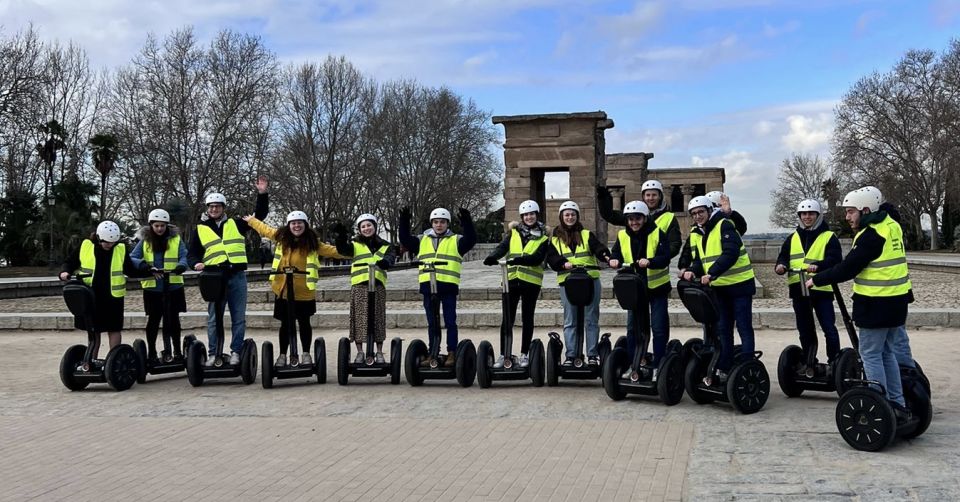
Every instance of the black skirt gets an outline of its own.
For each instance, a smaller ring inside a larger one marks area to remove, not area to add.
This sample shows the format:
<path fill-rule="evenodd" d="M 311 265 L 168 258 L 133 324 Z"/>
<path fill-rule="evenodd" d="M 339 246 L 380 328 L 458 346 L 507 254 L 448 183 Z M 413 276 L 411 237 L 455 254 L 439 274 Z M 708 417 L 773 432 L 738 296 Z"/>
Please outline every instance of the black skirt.
<path fill-rule="evenodd" d="M 145 313 L 149 316 L 163 315 L 163 295 L 162 291 L 143 290 L 143 301 Z M 181 288 L 173 289 L 168 292 L 168 300 L 172 312 L 186 312 L 185 289 Z"/>
<path fill-rule="evenodd" d="M 295 317 L 300 318 L 312 316 L 316 311 L 316 300 L 295 301 L 293 303 Z M 287 300 L 275 298 L 273 318 L 279 320 L 284 320 L 287 316 Z"/>
<path fill-rule="evenodd" d="M 123 330 L 124 312 L 124 298 L 116 298 L 109 294 L 96 294 L 96 303 L 93 317 L 94 331 L 98 333 L 107 332 L 117 332 Z M 75 317 L 75 329 L 85 330 L 86 326 L 82 317 Z"/>

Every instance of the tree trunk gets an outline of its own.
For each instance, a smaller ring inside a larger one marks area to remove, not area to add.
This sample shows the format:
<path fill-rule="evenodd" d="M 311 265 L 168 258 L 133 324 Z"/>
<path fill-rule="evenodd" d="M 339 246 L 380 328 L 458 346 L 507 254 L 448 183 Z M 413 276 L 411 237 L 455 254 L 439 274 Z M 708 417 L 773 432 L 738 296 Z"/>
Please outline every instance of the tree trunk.
<path fill-rule="evenodd" d="M 100 205 L 100 211 L 101 221 L 106 219 L 105 215 L 105 211 L 106 205 L 105 206 L 106 192 L 106 185 L 107 173 L 101 173 L 101 182 Z"/>
<path fill-rule="evenodd" d="M 931 235 L 930 250 L 934 251 L 939 249 L 940 245 L 939 240 L 939 227 L 937 215 L 937 208 L 933 208 L 929 213 L 931 221 Z"/>

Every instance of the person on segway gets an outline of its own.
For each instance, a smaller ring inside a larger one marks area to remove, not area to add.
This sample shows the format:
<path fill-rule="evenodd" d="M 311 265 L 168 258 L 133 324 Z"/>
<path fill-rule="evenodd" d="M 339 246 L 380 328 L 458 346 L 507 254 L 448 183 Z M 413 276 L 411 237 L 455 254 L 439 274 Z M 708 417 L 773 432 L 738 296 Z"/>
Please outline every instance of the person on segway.
<path fill-rule="evenodd" d="M 491 266 L 497 265 L 499 259 L 506 256 L 508 261 L 509 302 L 510 314 L 509 325 L 513 327 L 518 306 L 522 303 L 522 333 L 519 366 L 525 369 L 529 364 L 529 352 L 535 325 L 534 320 L 536 305 L 542 285 L 549 228 L 539 221 L 540 209 L 538 203 L 532 200 L 526 200 L 519 205 L 520 222 L 510 222 L 509 227 L 510 231 L 496 248 L 483 261 L 484 265 Z M 492 367 L 498 369 L 503 368 L 505 357 L 503 351 L 506 343 L 501 332 L 500 354 Z"/>
<path fill-rule="evenodd" d="M 176 226 L 170 224 L 170 214 L 166 211 L 159 208 L 149 212 L 148 224 L 138 231 L 139 241 L 130 254 L 132 262 L 143 272 L 151 272 L 153 276 L 142 280 L 144 310 L 148 318 L 146 328 L 148 361 L 159 361 L 156 345 L 160 324 L 164 317 L 164 271 L 168 272 L 169 282 L 166 286 L 168 291 L 167 306 L 172 314 L 163 326 L 164 336 L 170 338 L 173 354 L 165 353 L 161 354 L 164 361 L 171 357 L 182 359 L 180 339 L 181 331 L 179 313 L 186 312 L 186 304 L 183 278 L 180 274 L 187 270 L 187 248 Z"/>
<path fill-rule="evenodd" d="M 446 264 L 436 266 L 437 297 L 442 306 L 443 322 L 447 330 L 447 356 L 443 364 L 451 367 L 455 365 L 458 336 L 456 313 L 462 257 L 473 248 L 477 240 L 475 228 L 469 211 L 461 207 L 458 214 L 462 226 L 463 234 L 457 234 L 450 230 L 451 214 L 447 209 L 439 207 L 430 212 L 430 227 L 418 236 L 411 235 L 411 210 L 405 207 L 400 212 L 398 225 L 400 243 L 409 250 L 418 249 L 417 261 L 442 261 Z M 423 303 L 428 322 L 428 329 L 432 332 L 440 331 L 440 326 L 434 326 L 433 309 L 430 290 L 430 276 L 422 266 L 419 276 L 419 290 L 423 297 Z M 428 366 L 431 360 L 425 357 L 421 364 Z M 438 348 L 430 346 L 429 353 L 434 354 Z"/>
<path fill-rule="evenodd" d="M 336 251 L 345 258 L 352 258 L 350 280 L 351 286 L 350 321 L 349 340 L 355 344 L 357 351 L 354 364 L 364 363 L 365 352 L 362 343 L 367 339 L 368 301 L 368 264 L 373 263 L 377 266 L 374 279 L 376 283 L 374 297 L 374 337 L 376 349 L 374 362 L 378 364 L 386 363 L 382 349 L 386 335 L 386 294 L 387 270 L 396 262 L 396 251 L 394 246 L 379 236 L 378 219 L 372 214 L 366 213 L 360 215 L 355 222 L 355 230 L 357 234 L 353 237 L 352 242 L 348 241 L 348 232 L 343 224 L 337 223 Z"/>
<path fill-rule="evenodd" d="M 188 247 L 188 265 L 196 271 L 202 271 L 207 266 L 217 266 L 225 272 L 225 301 L 220 304 L 229 306 L 231 322 L 230 365 L 238 365 L 245 335 L 245 317 L 247 293 L 246 271 L 248 262 L 244 237 L 251 227 L 240 218 L 228 218 L 225 213 L 226 197 L 220 193 L 210 193 L 205 198 L 206 210 L 193 232 Z M 211 367 L 216 363 L 218 342 L 216 302 L 209 302 L 207 322 L 208 344 L 208 357 L 205 364 Z M 268 215 L 268 179 L 260 175 L 255 184 L 258 193 L 254 214 L 260 220 Z"/>
<path fill-rule="evenodd" d="M 291 211 L 286 218 L 286 225 L 279 230 L 263 222 L 255 216 L 249 215 L 242 218 L 250 227 L 264 237 L 276 242 L 271 268 L 273 272 L 269 277 L 271 288 L 275 296 L 273 317 L 281 322 L 278 336 L 280 352 L 276 359 L 275 366 L 280 367 L 287 365 L 287 352 L 290 342 L 287 316 L 288 306 L 285 275 L 281 272 L 287 267 L 293 267 L 300 271 L 306 271 L 305 275 L 298 274 L 293 277 L 293 287 L 294 299 L 293 303 L 294 321 L 299 327 L 301 347 L 298 365 L 309 366 L 313 364 L 309 349 L 313 338 L 310 318 L 316 311 L 316 284 L 319 278 L 320 257 L 331 258 L 344 258 L 336 252 L 336 247 L 319 240 L 317 233 L 310 227 L 307 215 L 302 211 Z"/>
<path fill-rule="evenodd" d="M 662 183 L 657 180 L 646 180 L 641 187 L 641 195 L 643 202 L 647 205 L 649 212 L 647 219 L 654 222 L 665 234 L 669 249 L 670 260 L 679 255 L 683 242 L 678 221 L 675 217 L 673 212 L 668 206 L 663 191 Z M 603 186 L 597 186 L 597 192 L 599 213 L 604 220 L 611 224 L 619 226 L 627 226 L 626 216 L 623 212 L 612 209 L 612 198 L 608 189 Z"/>
<path fill-rule="evenodd" d="M 797 205 L 798 225 L 794 233 L 783 242 L 775 266 L 775 272 L 779 275 L 787 274 L 790 270 L 806 269 L 809 278 L 818 271 L 833 267 L 843 259 L 839 238 L 830 230 L 819 202 L 812 199 L 805 199 Z M 828 285 L 813 288 L 809 290 L 810 298 L 802 296 L 799 273 L 790 272 L 786 278 L 795 315 L 800 344 L 804 354 L 803 361 L 815 361 L 816 354 L 807 354 L 811 350 L 816 351 L 817 343 L 814 319 L 815 313 L 826 342 L 827 363 L 832 364 L 840 351 L 839 333 L 836 327 L 836 320 L 832 287 Z"/>
<path fill-rule="evenodd" d="M 653 341 L 653 361 L 644 361 L 645 366 L 654 367 L 652 379 L 657 380 L 656 368 L 666 351 L 666 346 L 669 339 L 669 317 L 667 311 L 667 301 L 671 287 L 669 274 L 670 250 L 666 235 L 657 224 L 648 218 L 649 206 L 641 201 L 631 201 L 624 206 L 623 212 L 627 225 L 625 229 L 619 231 L 617 239 L 611 251 L 613 259 L 620 262 L 625 266 L 635 265 L 646 272 L 647 295 L 651 312 L 651 329 Z M 639 334 L 635 332 L 634 312 L 630 309 L 627 313 L 627 351 L 630 362 L 634 360 Z M 624 378 L 628 378 L 635 368 L 627 367 Z"/>
<path fill-rule="evenodd" d="M 564 345 L 566 350 L 564 367 L 572 367 L 579 349 L 576 343 L 576 316 L 577 308 L 567 299 L 565 290 L 562 286 L 568 272 L 576 266 L 598 266 L 598 259 L 617 269 L 619 261 L 611 258 L 610 251 L 590 230 L 584 228 L 581 222 L 579 205 L 573 201 L 564 201 L 559 208 L 560 224 L 554 229 L 546 255 L 546 262 L 556 272 L 564 313 Z M 584 310 L 587 364 L 595 367 L 600 365 L 600 356 L 598 351 L 599 335 L 599 307 L 601 292 L 600 271 L 591 269 L 587 272 L 593 279 L 593 294 L 591 303 Z"/>
<path fill-rule="evenodd" d="M 704 379 L 704 385 L 714 385 L 714 377 L 722 383 L 726 382 L 729 371 L 736 357 L 754 355 L 754 332 L 752 324 L 752 300 L 756 290 L 753 267 L 734 222 L 726 218 L 726 212 L 705 196 L 692 197 L 687 209 L 695 224 L 684 246 L 685 255 L 681 259 L 680 279 L 691 281 L 698 277 L 701 284 L 711 286 L 716 295 L 719 306 L 717 329 L 721 344 L 719 360 L 716 365 L 716 375 L 707 375 Z M 734 341 L 733 337 L 734 323 L 740 336 L 741 346 L 740 354 L 734 354 Z"/>

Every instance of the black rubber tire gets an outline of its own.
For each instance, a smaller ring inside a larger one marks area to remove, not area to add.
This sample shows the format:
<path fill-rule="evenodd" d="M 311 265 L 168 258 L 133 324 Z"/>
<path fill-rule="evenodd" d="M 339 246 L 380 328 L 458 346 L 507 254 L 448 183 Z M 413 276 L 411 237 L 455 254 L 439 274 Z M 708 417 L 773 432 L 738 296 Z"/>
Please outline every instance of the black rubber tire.
<path fill-rule="evenodd" d="M 327 359 L 325 347 L 325 339 L 322 337 L 317 337 L 314 341 L 314 368 L 316 375 L 318 384 L 325 384 L 327 381 Z"/>
<path fill-rule="evenodd" d="M 603 365 L 606 359 L 612 351 L 610 339 L 611 334 L 609 333 L 602 334 L 598 343 L 597 349 L 601 367 Z"/>
<path fill-rule="evenodd" d="M 476 378 L 477 370 L 476 365 L 477 359 L 477 355 L 475 347 L 472 341 L 470 339 L 459 341 L 455 355 L 455 372 L 457 381 L 462 387 L 467 388 L 473 385 Z"/>
<path fill-rule="evenodd" d="M 143 371 L 141 366 L 139 357 L 131 346 L 124 344 L 120 344 L 110 350 L 106 358 L 104 368 L 106 380 L 109 386 L 117 391 L 123 391 L 128 389 L 136 383 L 139 376 Z"/>
<path fill-rule="evenodd" d="M 67 349 L 61 359 L 59 369 L 59 373 L 61 381 L 66 388 L 72 391 L 79 391 L 85 389 L 89 384 L 89 382 L 79 382 L 73 377 L 77 367 L 81 363 L 86 352 L 86 346 L 82 345 L 73 345 Z"/>
<path fill-rule="evenodd" d="M 560 359 L 562 355 L 563 349 L 562 343 L 553 338 L 549 338 L 547 344 L 545 366 L 545 382 L 547 387 L 553 387 L 558 385 L 559 375 Z"/>
<path fill-rule="evenodd" d="M 137 383 L 141 384 L 146 382 L 147 368 L 147 350 L 146 343 L 141 339 L 135 339 L 132 346 L 137 355 L 140 362 L 140 367 L 143 369 L 137 378 Z"/>
<path fill-rule="evenodd" d="M 390 348 L 391 378 L 390 383 L 393 385 L 397 385 L 401 382 L 402 364 L 402 339 L 396 337 L 391 340 Z"/>
<path fill-rule="evenodd" d="M 694 402 L 698 404 L 707 404 L 712 403 L 715 399 L 714 395 L 699 390 L 698 386 L 701 382 L 706 373 L 709 362 L 706 358 L 700 358 L 694 355 L 690 359 L 685 368 L 683 380 L 685 389 L 687 393 Z"/>
<path fill-rule="evenodd" d="M 602 367 L 601 376 L 604 389 L 609 398 L 615 401 L 620 401 L 626 397 L 626 393 L 620 385 L 620 377 L 629 365 L 628 359 L 627 349 L 618 347 L 607 357 Z"/>
<path fill-rule="evenodd" d="M 752 414 L 761 410 L 769 397 L 770 391 L 770 379 L 765 367 L 761 361 L 754 359 L 736 365 L 731 371 L 726 386 L 727 399 L 735 409 L 743 414 Z"/>
<path fill-rule="evenodd" d="M 480 388 L 489 388 L 492 384 L 492 367 L 494 360 L 494 352 L 492 344 L 487 341 L 482 341 L 479 345 L 477 351 L 476 370 L 477 382 Z"/>
<path fill-rule="evenodd" d="M 193 335 L 188 335 L 183 338 L 182 343 L 182 353 L 185 358 L 188 353 L 190 345 L 195 342 L 196 342 L 197 338 Z"/>
<path fill-rule="evenodd" d="M 261 381 L 263 389 L 269 389 L 273 387 L 274 369 L 274 355 L 272 342 L 268 341 L 264 341 L 261 346 Z"/>
<path fill-rule="evenodd" d="M 796 368 L 804 356 L 801 347 L 794 345 L 789 345 L 782 351 L 778 360 L 777 372 L 778 374 L 778 383 L 781 390 L 787 397 L 799 397 L 805 390 L 797 383 L 796 376 Z"/>
<path fill-rule="evenodd" d="M 194 387 L 198 387 L 202 385 L 204 380 L 204 368 L 203 364 L 206 358 L 206 348 L 202 342 L 196 341 L 190 346 L 186 355 L 186 370 L 189 383 Z"/>
<path fill-rule="evenodd" d="M 864 378 L 862 367 L 858 352 L 851 348 L 844 348 L 841 352 L 835 365 L 834 377 L 835 379 L 835 386 L 838 396 L 842 396 L 851 389 L 859 386 L 860 384 L 856 382 L 847 382 L 848 379 L 859 380 Z"/>
<path fill-rule="evenodd" d="M 345 337 L 341 337 L 338 343 L 337 364 L 337 380 L 338 384 L 343 386 L 348 384 L 349 376 L 349 367 L 351 351 L 349 338 Z"/>
<path fill-rule="evenodd" d="M 919 362 L 914 359 L 914 364 L 916 369 L 919 374 L 922 383 L 927 393 L 928 398 L 932 400 L 932 392 L 930 383 L 928 379 L 923 371 L 921 366 Z"/>
<path fill-rule="evenodd" d="M 858 450 L 874 452 L 882 450 L 891 444 L 896 435 L 896 417 L 893 409 L 885 397 L 875 390 L 864 386 L 856 386 L 842 395 L 836 407 L 835 419 L 838 430 L 845 441 L 852 447 Z"/>
<path fill-rule="evenodd" d="M 700 338 L 691 338 L 682 344 L 681 351 L 681 362 L 683 367 L 686 368 L 691 358 L 695 356 L 695 354 L 703 344 L 703 340 Z"/>
<path fill-rule="evenodd" d="M 670 339 L 666 345 L 665 354 L 675 353 L 680 356 L 683 344 L 678 340 L 674 339 Z"/>
<path fill-rule="evenodd" d="M 421 359 L 427 355 L 427 346 L 421 339 L 414 339 L 409 345 L 406 351 L 404 359 L 404 370 L 406 379 L 409 384 L 414 387 L 422 385 L 424 380 L 419 370 Z"/>
<path fill-rule="evenodd" d="M 669 406 L 673 406 L 681 401 L 684 393 L 684 368 L 682 365 L 682 360 L 679 354 L 679 346 L 677 351 L 667 353 L 659 368 L 657 386 L 658 396 L 663 403 Z"/>
<path fill-rule="evenodd" d="M 256 380 L 258 360 L 257 348 L 255 342 L 251 339 L 245 339 L 241 350 L 240 371 L 242 382 L 247 385 L 253 384 Z"/>
<path fill-rule="evenodd" d="M 624 335 L 620 335 L 617 339 L 614 345 L 614 349 L 618 348 L 622 348 L 626 349 L 627 347 L 627 337 Z"/>
<path fill-rule="evenodd" d="M 531 341 L 529 359 L 529 371 L 532 384 L 535 387 L 543 387 L 545 379 L 545 356 L 543 344 L 539 339 Z"/>

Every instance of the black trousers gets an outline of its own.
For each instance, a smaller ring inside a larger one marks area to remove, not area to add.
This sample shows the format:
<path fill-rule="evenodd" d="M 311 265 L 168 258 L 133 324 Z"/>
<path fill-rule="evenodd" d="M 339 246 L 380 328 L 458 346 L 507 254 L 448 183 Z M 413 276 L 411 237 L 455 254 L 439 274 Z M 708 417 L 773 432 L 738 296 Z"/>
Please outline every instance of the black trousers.
<path fill-rule="evenodd" d="M 516 279 L 509 281 L 510 290 L 509 295 L 510 326 L 512 327 L 515 322 L 518 305 L 522 306 L 522 320 L 521 353 L 528 354 L 534 331 L 534 318 L 537 301 L 542 287 Z M 500 350 L 500 354 L 503 355 L 506 342 L 504 332 L 501 330 Z"/>

